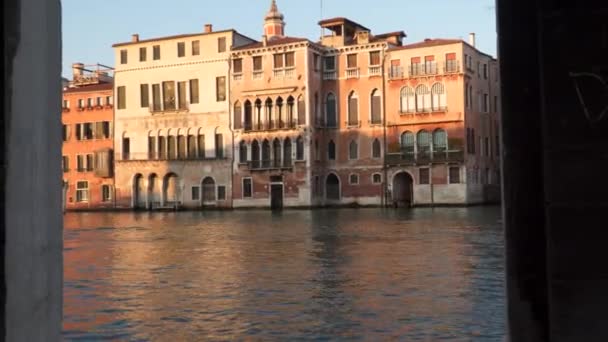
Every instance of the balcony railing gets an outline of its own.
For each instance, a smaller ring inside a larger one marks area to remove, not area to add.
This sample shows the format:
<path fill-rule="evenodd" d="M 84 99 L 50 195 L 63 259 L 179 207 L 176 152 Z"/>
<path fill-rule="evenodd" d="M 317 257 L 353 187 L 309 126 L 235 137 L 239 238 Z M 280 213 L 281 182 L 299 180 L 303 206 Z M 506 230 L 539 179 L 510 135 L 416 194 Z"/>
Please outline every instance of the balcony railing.
<path fill-rule="evenodd" d="M 177 153 L 174 155 L 169 156 L 167 153 L 157 153 L 146 152 L 136 153 L 130 152 L 132 153 L 115 153 L 114 157 L 116 161 L 182 161 L 208 161 L 225 160 L 227 159 L 225 155 L 220 157 L 211 157 L 199 156 L 186 153 L 186 155 L 181 155 L 181 156 Z"/>
<path fill-rule="evenodd" d="M 277 79 L 281 79 L 284 78 L 285 74 L 285 70 L 283 69 L 276 69 L 274 70 L 273 71 L 273 77 Z"/>
<path fill-rule="evenodd" d="M 459 73 L 460 71 L 460 65 L 459 61 L 455 60 L 449 60 L 445 62 L 444 67 L 444 73 L 448 74 L 451 73 Z"/>
<path fill-rule="evenodd" d="M 259 71 L 253 71 L 252 75 L 252 79 L 254 80 L 258 80 L 263 79 L 263 71 L 261 70 Z"/>
<path fill-rule="evenodd" d="M 445 150 L 443 151 L 436 151 L 412 152 L 404 151 L 396 153 L 389 153 L 385 155 L 386 163 L 391 166 L 437 163 L 448 162 L 464 162 L 464 151 L 460 150 Z"/>
<path fill-rule="evenodd" d="M 293 79 L 295 77 L 296 71 L 295 73 L 295 68 L 288 68 L 290 69 L 285 69 L 284 73 L 284 77 L 288 79 Z"/>
<path fill-rule="evenodd" d="M 403 79 L 404 77 L 405 76 L 403 67 L 399 66 L 391 66 L 388 71 L 388 75 L 389 79 L 393 80 L 398 79 Z"/>
<path fill-rule="evenodd" d="M 188 112 L 189 110 L 189 103 L 185 102 L 184 103 L 174 104 L 170 104 L 163 107 L 157 104 L 150 104 L 148 108 L 149 108 L 149 112 L 152 114 L 170 113 L 183 112 Z"/>
<path fill-rule="evenodd" d="M 346 77 L 347 79 L 354 78 L 359 78 L 359 68 L 357 67 L 353 68 L 348 68 L 346 71 Z"/>
<path fill-rule="evenodd" d="M 233 80 L 235 81 L 239 81 L 243 80 L 243 74 L 241 73 L 234 73 L 233 76 Z"/>
<path fill-rule="evenodd" d="M 370 77 L 373 76 L 381 76 L 382 74 L 382 67 L 380 66 L 371 66 L 369 67 L 368 68 L 368 74 Z"/>
<path fill-rule="evenodd" d="M 254 160 L 247 163 L 249 170 L 254 171 L 261 171 L 282 170 L 288 170 L 293 168 L 293 160 Z"/>
<path fill-rule="evenodd" d="M 261 123 L 245 123 L 243 127 L 245 132 L 268 131 L 278 130 L 293 129 L 297 129 L 297 124 L 295 120 L 290 122 L 283 120 L 274 120 L 270 121 L 266 121 Z"/>
<path fill-rule="evenodd" d="M 336 80 L 337 78 L 337 72 L 335 71 L 324 71 L 323 74 L 323 80 Z"/>

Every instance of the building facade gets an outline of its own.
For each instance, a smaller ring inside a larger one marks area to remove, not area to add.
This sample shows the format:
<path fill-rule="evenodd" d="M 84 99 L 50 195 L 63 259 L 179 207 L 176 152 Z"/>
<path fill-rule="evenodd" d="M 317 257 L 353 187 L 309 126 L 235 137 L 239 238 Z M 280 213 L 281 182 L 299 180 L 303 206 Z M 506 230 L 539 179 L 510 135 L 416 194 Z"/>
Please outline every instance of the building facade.
<path fill-rule="evenodd" d="M 87 67 L 81 63 L 73 63 L 73 78 L 65 86 L 63 91 L 62 114 L 63 131 L 62 164 L 64 176 L 64 208 L 69 210 L 110 208 L 114 207 L 113 150 L 113 81 L 110 75 L 112 69 L 98 65 L 93 68 Z"/>
<path fill-rule="evenodd" d="M 232 30 L 214 31 L 211 25 L 206 25 L 202 33 L 175 36 L 144 40 L 140 40 L 138 35 L 133 35 L 131 42 L 114 44 L 116 63 L 115 80 L 116 106 L 115 111 L 116 133 L 115 138 L 116 152 L 116 193 L 118 206 L 142 209 L 220 207 L 232 207 L 232 181 L 231 177 L 232 159 L 232 136 L 230 121 L 229 83 L 230 49 L 254 41 Z"/>

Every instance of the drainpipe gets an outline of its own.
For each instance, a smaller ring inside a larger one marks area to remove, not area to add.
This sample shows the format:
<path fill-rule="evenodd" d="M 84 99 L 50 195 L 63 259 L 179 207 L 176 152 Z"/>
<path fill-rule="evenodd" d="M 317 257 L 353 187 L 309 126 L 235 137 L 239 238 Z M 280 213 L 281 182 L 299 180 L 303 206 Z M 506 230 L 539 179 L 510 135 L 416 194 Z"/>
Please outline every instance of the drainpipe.
<path fill-rule="evenodd" d="M 231 143 L 231 151 L 232 159 L 230 165 L 230 188 L 231 192 L 230 197 L 230 208 L 233 209 L 234 199 L 233 200 L 234 190 L 233 188 L 234 184 L 234 177 L 235 155 L 235 142 L 234 131 L 232 128 L 232 123 L 233 113 L 232 102 L 231 79 L 231 53 L 227 59 L 228 67 L 228 72 L 226 84 L 227 95 L 228 103 L 229 124 L 228 128 L 231 136 L 232 145 Z M 230 46 L 230 51 L 232 51 L 233 46 Z M 234 39 L 234 37 L 231 38 Z"/>
<path fill-rule="evenodd" d="M 382 52 L 383 53 L 382 64 L 382 106 L 383 128 L 384 153 L 383 154 L 383 185 L 381 201 L 382 206 L 386 208 L 388 199 L 387 197 L 388 191 L 388 170 L 386 157 L 388 148 L 387 141 L 387 131 L 386 108 L 386 70 L 385 72 L 386 59 L 388 55 L 385 48 Z"/>

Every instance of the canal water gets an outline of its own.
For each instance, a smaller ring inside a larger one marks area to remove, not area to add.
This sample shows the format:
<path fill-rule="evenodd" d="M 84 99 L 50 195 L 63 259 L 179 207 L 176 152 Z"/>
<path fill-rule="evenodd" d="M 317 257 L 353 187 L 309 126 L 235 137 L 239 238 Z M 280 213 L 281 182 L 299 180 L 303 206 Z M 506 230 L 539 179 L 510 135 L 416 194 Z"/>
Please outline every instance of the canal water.
<path fill-rule="evenodd" d="M 64 290 L 64 336 L 65 340 L 194 341 L 358 340 L 363 341 L 399 340 L 404 341 L 502 341 L 505 335 L 504 244 L 499 207 L 476 207 L 402 210 L 352 209 L 283 212 L 251 211 L 157 213 L 69 213 L 65 215 L 64 246 L 65 281 Z"/>

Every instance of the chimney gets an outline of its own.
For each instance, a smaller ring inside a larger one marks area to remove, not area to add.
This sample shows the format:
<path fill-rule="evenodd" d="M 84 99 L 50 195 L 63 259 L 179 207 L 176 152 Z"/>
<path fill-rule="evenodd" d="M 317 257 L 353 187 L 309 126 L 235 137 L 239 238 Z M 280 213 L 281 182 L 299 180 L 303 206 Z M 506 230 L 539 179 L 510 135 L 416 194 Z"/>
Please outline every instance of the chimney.
<path fill-rule="evenodd" d="M 264 36 L 263 34 L 262 39 L 263 46 L 267 46 L 268 40 L 267 36 L 265 34 Z"/>
<path fill-rule="evenodd" d="M 72 66 L 73 75 L 73 79 L 77 79 L 80 75 L 81 77 L 83 73 L 84 64 L 82 63 L 73 63 Z"/>
<path fill-rule="evenodd" d="M 469 36 L 469 44 L 474 47 L 476 47 L 476 40 L 475 33 L 470 33 Z"/>
<path fill-rule="evenodd" d="M 205 24 L 204 28 L 204 32 L 207 33 L 212 33 L 213 31 L 213 25 L 211 24 Z"/>
<path fill-rule="evenodd" d="M 139 42 L 139 34 L 133 34 L 131 40 L 131 42 Z"/>

